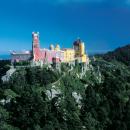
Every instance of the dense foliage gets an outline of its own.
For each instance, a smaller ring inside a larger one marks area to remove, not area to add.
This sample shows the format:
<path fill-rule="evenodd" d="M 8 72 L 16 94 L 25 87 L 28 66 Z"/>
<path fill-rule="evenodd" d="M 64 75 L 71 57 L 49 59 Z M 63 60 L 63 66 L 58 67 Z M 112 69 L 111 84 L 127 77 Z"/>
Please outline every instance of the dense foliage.
<path fill-rule="evenodd" d="M 1 83 L 1 77 L 6 74 L 6 71 L 9 70 L 10 66 L 10 64 L 11 64 L 9 60 L 0 60 L 0 85 Z"/>
<path fill-rule="evenodd" d="M 106 54 L 102 55 L 103 58 L 108 61 L 116 60 L 121 62 L 127 65 L 130 65 L 130 45 L 126 45 L 128 46 L 121 47 L 115 50 L 116 51 L 109 52 Z"/>
<path fill-rule="evenodd" d="M 129 130 L 130 128 L 130 68 L 127 64 L 122 61 L 116 60 L 104 60 L 103 56 L 99 56 L 95 59 L 91 59 L 91 62 L 85 74 L 83 76 L 83 64 L 79 65 L 77 64 L 74 68 L 68 65 L 62 64 L 61 69 L 63 70 L 60 72 L 52 68 L 44 67 L 43 68 L 37 67 L 27 67 L 19 69 L 11 76 L 10 81 L 5 83 L 1 83 L 0 94 L 0 130 Z"/>

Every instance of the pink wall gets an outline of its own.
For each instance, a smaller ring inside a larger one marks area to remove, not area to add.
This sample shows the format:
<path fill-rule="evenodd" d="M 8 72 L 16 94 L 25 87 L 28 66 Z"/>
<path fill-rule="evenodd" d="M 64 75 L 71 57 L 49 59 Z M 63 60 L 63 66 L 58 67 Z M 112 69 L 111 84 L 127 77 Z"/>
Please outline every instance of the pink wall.
<path fill-rule="evenodd" d="M 63 60 L 63 52 L 52 50 L 43 49 L 42 51 L 41 49 L 41 59 L 43 62 L 47 61 L 48 63 L 52 63 L 54 58 L 58 59 L 60 59 L 55 61 L 57 62 L 61 61 L 62 63 Z"/>

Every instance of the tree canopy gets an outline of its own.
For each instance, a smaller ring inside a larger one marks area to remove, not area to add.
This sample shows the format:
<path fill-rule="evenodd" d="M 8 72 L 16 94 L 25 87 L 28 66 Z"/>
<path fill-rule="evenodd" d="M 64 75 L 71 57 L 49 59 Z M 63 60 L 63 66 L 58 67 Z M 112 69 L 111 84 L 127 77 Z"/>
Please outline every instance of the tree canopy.
<path fill-rule="evenodd" d="M 0 81 L 0 130 L 126 130 L 130 129 L 130 66 L 122 61 L 116 60 L 106 60 L 101 56 L 96 56 L 96 60 L 91 59 L 90 65 L 84 75 L 82 75 L 82 72 L 84 65 L 77 65 L 72 67 L 63 63 L 61 67 L 62 69 L 61 73 L 56 69 L 45 67 L 31 67 L 21 68 L 17 69 L 8 82 L 4 83 Z M 4 75 L 7 70 L 5 63 L 1 70 Z"/>

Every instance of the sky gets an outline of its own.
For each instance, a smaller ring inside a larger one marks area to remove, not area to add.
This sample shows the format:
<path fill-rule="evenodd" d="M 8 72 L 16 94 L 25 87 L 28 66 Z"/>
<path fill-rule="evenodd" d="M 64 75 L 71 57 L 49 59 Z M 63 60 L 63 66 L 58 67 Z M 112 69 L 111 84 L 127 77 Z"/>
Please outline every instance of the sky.
<path fill-rule="evenodd" d="M 72 47 L 73 42 L 78 38 L 85 42 L 87 53 L 103 53 L 125 45 L 130 43 L 130 0 L 1 0 L 0 5 L 0 54 L 3 54 L 13 50 L 31 50 L 32 44 L 32 31 L 40 32 L 40 40 L 41 48 L 48 48 L 51 43 L 55 45 L 58 43 L 60 44 L 61 48 L 68 48 Z"/>

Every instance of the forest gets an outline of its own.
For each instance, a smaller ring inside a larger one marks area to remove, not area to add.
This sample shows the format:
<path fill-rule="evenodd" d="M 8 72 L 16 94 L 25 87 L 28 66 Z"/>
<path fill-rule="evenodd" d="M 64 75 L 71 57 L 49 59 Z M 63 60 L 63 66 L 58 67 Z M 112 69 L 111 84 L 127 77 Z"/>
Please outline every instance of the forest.
<path fill-rule="evenodd" d="M 0 81 L 0 130 L 129 130 L 130 128 L 130 63 L 130 55 L 129 46 L 121 48 L 103 55 L 95 55 L 94 57 L 90 57 L 90 63 L 87 67 L 82 64 L 78 64 L 75 66 L 71 66 L 67 64 L 61 64 L 61 71 L 46 66 L 40 67 L 32 67 L 18 68 L 13 74 L 8 82 L 4 82 Z M 9 69 L 10 63 L 9 61 L 0 61 L 0 78 L 5 75 L 7 70 Z"/>

